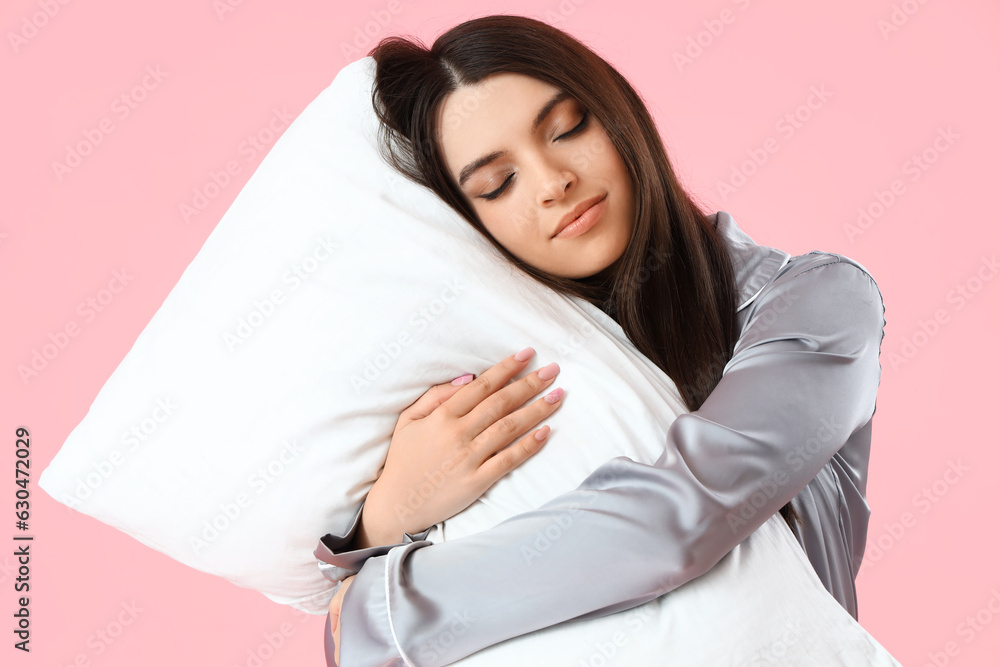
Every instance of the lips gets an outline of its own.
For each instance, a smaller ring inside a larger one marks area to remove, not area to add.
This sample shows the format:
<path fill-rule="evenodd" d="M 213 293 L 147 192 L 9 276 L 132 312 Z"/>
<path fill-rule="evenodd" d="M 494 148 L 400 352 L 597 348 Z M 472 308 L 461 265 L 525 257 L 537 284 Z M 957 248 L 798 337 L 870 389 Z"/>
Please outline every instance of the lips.
<path fill-rule="evenodd" d="M 552 234 L 553 239 L 557 235 L 589 209 L 604 199 L 607 195 L 607 193 L 602 194 L 585 200 L 579 204 L 570 212 L 562 218 Z"/>

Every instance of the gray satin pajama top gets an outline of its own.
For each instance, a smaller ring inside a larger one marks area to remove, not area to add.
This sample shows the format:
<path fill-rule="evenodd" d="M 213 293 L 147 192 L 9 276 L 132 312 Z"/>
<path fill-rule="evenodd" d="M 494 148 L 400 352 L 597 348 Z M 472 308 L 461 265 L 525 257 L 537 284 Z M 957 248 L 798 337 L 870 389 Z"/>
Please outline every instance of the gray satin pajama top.
<path fill-rule="evenodd" d="M 805 522 L 796 536 L 827 590 L 857 619 L 855 581 L 864 553 L 869 515 L 865 496 L 873 414 L 880 376 L 879 353 L 885 321 L 882 297 L 875 282 L 860 264 L 840 255 L 816 251 L 796 256 L 754 243 L 725 211 L 716 213 L 715 223 L 730 247 L 739 290 L 739 341 L 720 381 L 699 410 L 678 416 L 668 431 L 664 454 L 651 466 L 620 457 L 601 466 L 575 490 L 478 534 L 434 545 L 425 539 L 427 532 L 407 536 L 402 544 L 336 553 L 351 542 L 361 511 L 345 536 L 325 535 L 314 552 L 325 576 L 335 582 L 357 574 L 343 600 L 341 623 L 341 664 L 349 667 L 400 665 L 427 667 L 449 664 L 493 644 L 568 620 L 597 617 L 638 606 L 704 573 L 790 500 Z M 573 511 L 573 525 L 528 565 L 523 556 L 555 518 Z"/>

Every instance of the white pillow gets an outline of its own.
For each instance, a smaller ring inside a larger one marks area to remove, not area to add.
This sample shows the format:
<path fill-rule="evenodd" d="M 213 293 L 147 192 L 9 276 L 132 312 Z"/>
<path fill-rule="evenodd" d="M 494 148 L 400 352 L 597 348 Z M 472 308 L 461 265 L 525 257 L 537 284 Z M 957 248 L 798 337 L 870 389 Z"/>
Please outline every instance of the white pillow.
<path fill-rule="evenodd" d="M 568 391 L 562 407 L 548 421 L 553 433 L 540 454 L 495 486 L 484 500 L 453 521 L 456 530 L 483 530 L 529 502 L 536 506 L 572 487 L 614 455 L 639 455 L 638 446 L 657 448 L 682 403 L 672 382 L 628 342 L 618 325 L 592 304 L 558 294 L 516 271 L 463 219 L 433 193 L 406 180 L 380 159 L 375 147 L 377 123 L 370 99 L 375 61 L 368 56 L 345 67 L 289 127 L 262 162 L 40 478 L 39 485 L 54 498 L 123 531 L 179 561 L 308 612 L 325 614 L 334 586 L 321 575 L 313 552 L 321 535 L 346 529 L 382 464 L 398 414 L 430 387 L 470 371 L 478 374 L 529 344 L 537 350 L 525 373 L 556 360 L 563 369 L 556 382 Z"/>

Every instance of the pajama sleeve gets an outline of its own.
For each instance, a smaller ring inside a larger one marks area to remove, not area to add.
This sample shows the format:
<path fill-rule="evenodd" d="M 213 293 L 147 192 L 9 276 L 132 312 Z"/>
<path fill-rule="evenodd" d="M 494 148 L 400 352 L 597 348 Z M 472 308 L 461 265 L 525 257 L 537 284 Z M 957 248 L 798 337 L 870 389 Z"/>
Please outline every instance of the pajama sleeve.
<path fill-rule="evenodd" d="M 669 428 L 662 456 L 650 466 L 620 456 L 600 466 L 574 490 L 481 533 L 437 544 L 419 540 L 367 559 L 344 596 L 341 617 L 341 663 L 349 667 L 392 665 L 436 666 L 449 664 L 497 642 L 566 621 L 602 616 L 643 604 L 706 572 L 802 490 L 855 432 L 864 429 L 873 416 L 880 375 L 879 352 L 885 321 L 881 292 L 862 266 L 837 254 L 811 253 L 786 266 L 757 295 L 720 382 L 697 411 L 680 415 Z"/>
<path fill-rule="evenodd" d="M 359 524 L 364 503 L 362 503 L 344 535 L 327 534 L 323 536 L 313 554 L 318 560 L 320 569 L 324 577 L 334 582 L 339 582 L 348 577 L 356 574 L 362 567 L 368 558 L 385 554 L 394 547 L 425 540 L 429 532 L 437 526 L 432 526 L 417 534 L 404 533 L 404 541 L 399 544 L 376 546 L 348 551 L 341 551 L 353 541 Z"/>

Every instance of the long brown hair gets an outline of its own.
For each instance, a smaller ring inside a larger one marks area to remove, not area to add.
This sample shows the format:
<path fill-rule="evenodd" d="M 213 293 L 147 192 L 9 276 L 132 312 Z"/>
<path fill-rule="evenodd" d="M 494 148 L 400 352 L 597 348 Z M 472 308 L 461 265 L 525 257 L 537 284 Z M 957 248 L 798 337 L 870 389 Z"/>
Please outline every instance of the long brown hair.
<path fill-rule="evenodd" d="M 408 178 L 432 190 L 481 232 L 514 266 L 553 289 L 614 310 L 614 316 L 635 347 L 673 379 L 690 411 L 698 409 L 719 381 L 737 341 L 737 287 L 727 248 L 712 222 L 679 183 L 652 119 L 636 91 L 614 67 L 573 37 L 541 21 L 521 16 L 496 15 L 473 19 L 444 32 L 428 50 L 421 42 L 397 36 L 385 37 L 369 54 L 377 62 L 372 101 L 380 122 L 380 150 L 387 161 Z M 437 113 L 445 97 L 459 87 L 475 85 L 500 72 L 524 74 L 567 91 L 599 120 L 627 167 L 634 186 L 636 222 L 629 244 L 620 259 L 597 275 L 581 279 L 564 278 L 542 271 L 518 259 L 490 235 L 446 168 L 440 146 Z M 780 511 L 790 526 L 797 515 L 789 502 Z"/>

